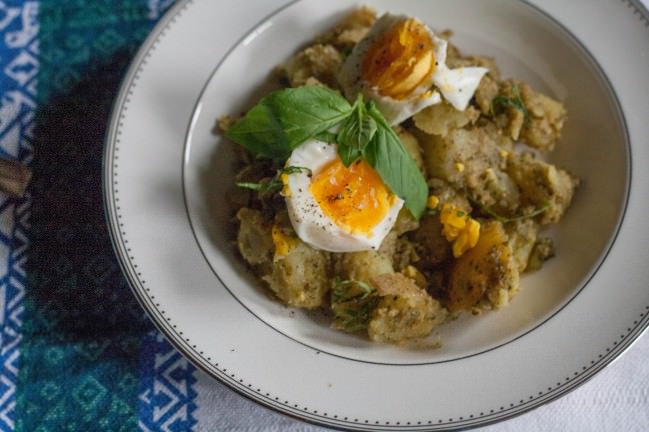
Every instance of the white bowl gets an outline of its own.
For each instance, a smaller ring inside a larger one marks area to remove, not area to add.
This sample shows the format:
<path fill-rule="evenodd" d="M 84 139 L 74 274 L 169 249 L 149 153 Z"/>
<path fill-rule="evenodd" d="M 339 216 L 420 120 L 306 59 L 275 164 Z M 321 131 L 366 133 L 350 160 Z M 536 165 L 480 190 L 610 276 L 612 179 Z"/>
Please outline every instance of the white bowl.
<path fill-rule="evenodd" d="M 372 2 L 378 10 L 418 16 L 435 29 L 452 29 L 455 34 L 452 40 L 464 52 L 493 56 L 501 67 L 504 76 L 517 78 L 564 102 L 569 114 L 562 139 L 550 160 L 578 176 L 583 182 L 567 215 L 551 232 L 556 244 L 558 257 L 548 262 L 542 271 L 523 276 L 521 294 L 504 310 L 479 316 L 465 316 L 439 330 L 443 344 L 440 349 L 406 351 L 361 340 L 356 336 L 332 331 L 325 321 L 307 312 L 283 308 L 272 302 L 229 245 L 232 235 L 228 220 L 232 211 L 225 198 L 233 183 L 231 144 L 212 132 L 215 119 L 221 115 L 241 112 L 268 90 L 269 73 L 311 40 L 316 33 L 326 31 L 349 7 L 347 3 L 301 1 L 291 6 L 263 24 L 225 57 L 210 79 L 202 95 L 188 136 L 185 157 L 185 186 L 189 214 L 206 259 L 225 287 L 255 316 L 284 335 L 320 351 L 368 362 L 406 364 L 446 361 L 471 355 L 499 346 L 525 334 L 544 322 L 575 297 L 594 275 L 613 242 L 626 205 L 630 175 L 630 152 L 623 116 L 611 84 L 591 54 L 567 30 L 541 11 L 525 3 L 456 1 L 429 3 L 418 1 L 402 2 L 397 6 L 388 2 Z"/>

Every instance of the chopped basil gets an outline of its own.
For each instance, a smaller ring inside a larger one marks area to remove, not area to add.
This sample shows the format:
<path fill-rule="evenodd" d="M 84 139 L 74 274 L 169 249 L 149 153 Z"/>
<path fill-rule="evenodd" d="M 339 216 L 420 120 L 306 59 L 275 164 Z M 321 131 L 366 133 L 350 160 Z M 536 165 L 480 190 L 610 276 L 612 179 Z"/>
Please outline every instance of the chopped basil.
<path fill-rule="evenodd" d="M 510 107 L 520 111 L 524 114 L 525 118 L 529 118 L 529 112 L 520 94 L 519 89 L 517 85 L 513 85 L 512 90 L 513 97 L 509 97 L 500 95 L 494 98 L 491 103 L 491 114 L 495 115 L 498 108 L 501 107 Z"/>
<path fill-rule="evenodd" d="M 240 182 L 236 183 L 236 186 L 257 191 L 261 193 L 280 191 L 283 186 L 283 183 L 281 179 L 282 174 L 293 174 L 304 171 L 306 171 L 309 176 L 313 175 L 310 169 L 304 167 L 288 166 L 277 171 L 276 175 L 271 179 L 269 181 L 256 183 L 248 182 Z"/>
<path fill-rule="evenodd" d="M 479 201 L 474 199 L 469 199 L 472 203 L 478 206 L 488 215 L 494 219 L 502 223 L 507 223 L 514 222 L 519 220 L 530 219 L 535 217 L 543 213 L 550 208 L 550 202 L 545 202 L 543 206 L 535 209 L 527 213 L 510 217 L 504 216 L 499 214 L 489 207 L 485 205 Z"/>
<path fill-rule="evenodd" d="M 335 284 L 331 292 L 331 305 L 334 316 L 334 326 L 349 332 L 354 332 L 366 329 L 371 318 L 371 314 L 379 302 L 379 298 L 373 294 L 374 290 L 371 286 L 362 281 L 352 280 L 344 280 L 336 279 Z"/>

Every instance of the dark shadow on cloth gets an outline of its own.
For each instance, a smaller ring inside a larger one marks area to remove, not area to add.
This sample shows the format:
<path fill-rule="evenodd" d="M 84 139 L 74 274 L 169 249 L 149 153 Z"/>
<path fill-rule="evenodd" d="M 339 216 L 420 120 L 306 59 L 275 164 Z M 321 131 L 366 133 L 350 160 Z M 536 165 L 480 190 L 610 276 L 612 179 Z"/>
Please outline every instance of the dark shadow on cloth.
<path fill-rule="evenodd" d="M 53 96 L 37 110 L 34 144 L 33 178 L 31 188 L 33 206 L 31 215 L 32 235 L 27 272 L 30 286 L 27 295 L 27 318 L 33 318 L 28 328 L 41 336 L 46 332 L 67 344 L 124 335 L 137 336 L 149 331 L 152 327 L 127 286 L 118 266 L 110 241 L 104 215 L 102 199 L 102 156 L 105 133 L 112 105 L 132 53 L 124 51 L 117 53 L 106 62 L 92 67 L 82 80 L 61 94 Z M 115 355 L 133 355 L 126 343 L 124 351 Z"/>

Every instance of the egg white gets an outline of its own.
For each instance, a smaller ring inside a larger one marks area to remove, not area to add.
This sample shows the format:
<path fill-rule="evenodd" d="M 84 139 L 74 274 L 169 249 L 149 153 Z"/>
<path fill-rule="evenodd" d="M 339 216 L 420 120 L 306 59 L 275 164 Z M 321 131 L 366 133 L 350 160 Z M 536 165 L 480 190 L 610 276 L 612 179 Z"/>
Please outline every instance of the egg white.
<path fill-rule="evenodd" d="M 398 214 L 404 203 L 402 199 L 398 198 L 381 221 L 373 227 L 369 234 L 350 232 L 333 221 L 325 214 L 310 191 L 311 178 L 315 175 L 327 164 L 337 158 L 337 146 L 316 140 L 312 140 L 305 143 L 294 150 L 286 164 L 288 166 L 309 168 L 311 175 L 303 170 L 289 175 L 285 181 L 285 199 L 289 215 L 293 228 L 300 239 L 314 248 L 334 252 L 353 252 L 374 249 L 378 249 L 396 221 Z"/>
<path fill-rule="evenodd" d="M 460 111 L 464 111 L 467 107 L 476 90 L 479 85 L 482 78 L 489 70 L 483 67 L 464 67 L 453 69 L 448 68 L 446 64 L 447 50 L 448 42 L 442 38 L 432 35 L 435 48 L 435 56 L 437 64 L 432 76 L 432 81 L 435 86 L 442 94 L 445 100 L 449 102 L 454 108 Z"/>
<path fill-rule="evenodd" d="M 482 77 L 488 70 L 481 67 L 466 67 L 455 69 L 451 69 L 446 66 L 447 48 L 447 41 L 436 36 L 426 25 L 422 24 L 432 38 L 435 52 L 436 67 L 433 73 L 417 87 L 404 99 L 395 99 L 389 96 L 381 95 L 379 89 L 361 79 L 361 68 L 364 58 L 375 41 L 392 28 L 410 17 L 403 15 L 394 15 L 387 13 L 377 20 L 365 37 L 354 48 L 343 64 L 337 77 L 346 97 L 350 100 L 354 101 L 359 93 L 367 100 L 372 100 L 391 126 L 400 123 L 427 107 L 442 102 L 442 96 L 453 106 L 460 111 L 465 111 L 479 84 Z"/>

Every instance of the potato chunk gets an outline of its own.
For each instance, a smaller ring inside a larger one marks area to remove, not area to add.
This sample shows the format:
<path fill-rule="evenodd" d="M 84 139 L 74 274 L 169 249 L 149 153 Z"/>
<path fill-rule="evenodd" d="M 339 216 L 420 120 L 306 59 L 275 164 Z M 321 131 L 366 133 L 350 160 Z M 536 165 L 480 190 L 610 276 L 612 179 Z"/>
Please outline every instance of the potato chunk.
<path fill-rule="evenodd" d="M 455 190 L 468 190 L 469 196 L 496 211 L 508 213 L 516 209 L 519 203 L 518 189 L 503 169 L 511 142 L 501 135 L 491 122 L 471 129 L 454 129 L 445 137 L 420 134 L 419 140 L 424 152 L 424 157 L 429 175 L 443 179 L 451 185 Z"/>
<path fill-rule="evenodd" d="M 341 279 L 359 281 L 369 283 L 372 278 L 387 273 L 394 273 L 391 258 L 388 254 L 373 250 L 368 251 L 354 252 L 341 254 L 337 255 L 337 260 L 335 264 L 335 269 L 336 273 Z"/>
<path fill-rule="evenodd" d="M 313 45 L 300 52 L 288 61 L 285 67 L 285 72 L 289 82 L 292 87 L 298 87 L 320 83 L 332 88 L 337 88 L 336 74 L 342 63 L 342 57 L 339 51 L 331 45 Z"/>
<path fill-rule="evenodd" d="M 334 27 L 329 31 L 316 38 L 316 43 L 326 44 L 330 44 L 334 46 L 338 49 L 345 52 L 352 49 L 361 39 L 363 39 L 376 20 L 376 11 L 366 6 L 362 6 L 351 11 Z"/>
<path fill-rule="evenodd" d="M 401 274 L 385 274 L 372 279 L 372 284 L 380 299 L 372 312 L 368 327 L 369 338 L 373 341 L 382 342 L 401 343 L 426 337 L 431 333 L 434 328 L 444 322 L 447 317 L 447 312 L 439 303 L 427 294 L 425 290 L 417 286 L 413 280 Z"/>
<path fill-rule="evenodd" d="M 487 73 L 482 79 L 475 93 L 475 101 L 482 114 L 487 115 L 492 115 L 492 101 L 499 95 L 499 88 L 498 81 L 488 74 Z"/>
<path fill-rule="evenodd" d="M 567 172 L 537 158 L 528 151 L 519 155 L 510 156 L 507 171 L 520 190 L 522 204 L 534 207 L 538 209 L 546 208 L 537 219 L 542 225 L 558 222 L 566 211 L 579 184 L 579 180 Z"/>
<path fill-rule="evenodd" d="M 337 254 L 332 255 L 334 262 L 333 266 L 335 277 L 333 286 L 331 306 L 334 317 L 333 327 L 344 331 L 353 332 L 366 329 L 372 312 L 378 301 L 375 295 L 368 296 L 369 291 L 363 289 L 371 286 L 371 281 L 376 277 L 394 272 L 393 257 L 397 248 L 397 236 L 395 232 L 391 232 L 386 238 L 379 250 L 374 250 Z"/>
<path fill-rule="evenodd" d="M 506 228 L 509 239 L 509 243 L 513 253 L 520 273 L 524 272 L 527 268 L 531 253 L 534 248 L 537 241 L 539 226 L 531 219 L 524 219 L 522 220 L 518 220 L 508 224 Z"/>
<path fill-rule="evenodd" d="M 340 254 L 334 254 L 334 271 L 336 275 L 333 286 L 331 300 L 331 309 L 334 315 L 333 327 L 344 331 L 351 332 L 366 330 L 372 313 L 378 301 L 375 291 L 371 287 L 373 278 L 393 273 L 392 256 L 396 247 L 397 235 L 393 232 L 386 237 L 379 251 L 373 250 Z"/>
<path fill-rule="evenodd" d="M 512 250 L 503 226 L 500 222 L 493 221 L 483 224 L 479 240 L 475 247 L 469 250 L 455 261 L 451 269 L 449 287 L 449 306 L 450 311 L 470 310 L 477 306 L 487 308 L 500 308 L 506 306 L 519 289 L 520 279 L 516 258 Z"/>
<path fill-rule="evenodd" d="M 263 216 L 262 212 L 244 207 L 238 211 L 236 217 L 239 221 L 239 229 L 237 239 L 238 248 L 245 261 L 252 266 L 255 271 L 269 286 L 272 292 L 282 301 L 288 305 L 304 308 L 315 308 L 323 305 L 329 288 L 329 279 L 327 275 L 328 261 L 328 254 L 322 251 L 312 249 L 296 237 L 290 228 L 283 228 L 279 225 L 275 225 Z"/>
<path fill-rule="evenodd" d="M 563 104 L 548 96 L 534 90 L 522 81 L 509 80 L 501 82 L 499 96 L 507 100 L 517 103 L 522 103 L 524 111 L 511 106 L 504 107 L 510 123 L 504 128 L 511 137 L 539 150 L 552 151 L 555 145 L 560 138 L 566 117 L 566 110 Z"/>
<path fill-rule="evenodd" d="M 322 251 L 313 249 L 296 238 L 294 245 L 281 256 L 275 256 L 271 273 L 262 277 L 267 283 L 280 300 L 291 306 L 310 309 L 319 307 L 325 304 L 326 295 L 329 289 L 329 279 L 327 275 L 327 268 L 328 262 L 326 253 Z"/>
<path fill-rule="evenodd" d="M 407 151 L 413 159 L 420 170 L 423 170 L 423 160 L 422 151 L 416 137 L 405 129 L 399 127 L 395 129 L 399 138 Z"/>
<path fill-rule="evenodd" d="M 566 111 L 563 104 L 545 95 L 539 93 L 527 92 L 524 89 L 523 97 L 530 114 L 530 120 L 524 123 L 521 133 L 521 140 L 527 144 L 538 149 L 548 151 L 552 151 L 556 143 L 560 138 L 564 122 L 566 118 Z"/>
<path fill-rule="evenodd" d="M 479 116 L 479 112 L 470 105 L 466 110 L 462 111 L 457 110 L 450 104 L 446 102 L 428 107 L 413 116 L 414 123 L 417 128 L 428 134 L 444 136 L 448 134 L 451 130 L 462 128 L 467 125 L 475 123 Z"/>
<path fill-rule="evenodd" d="M 272 261 L 274 250 L 274 246 L 271 233 L 272 225 L 267 219 L 265 219 L 260 211 L 243 207 L 236 213 L 236 218 L 239 222 L 239 228 L 237 238 L 238 249 L 246 262 L 252 265 L 268 264 Z"/>

